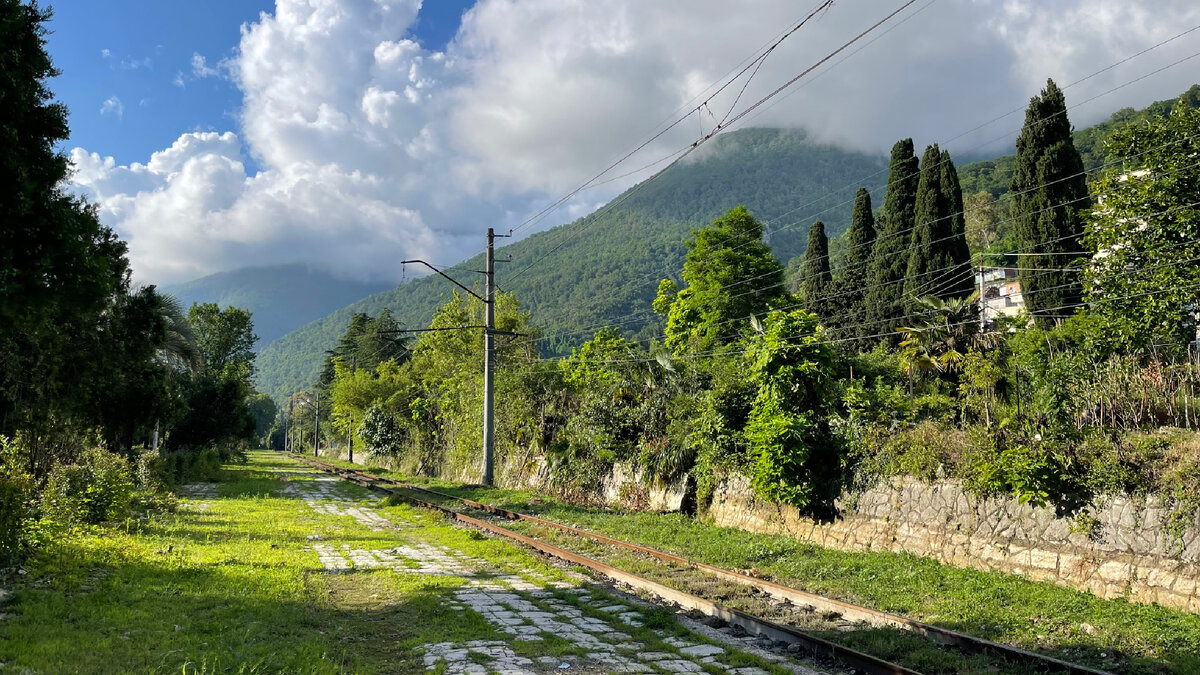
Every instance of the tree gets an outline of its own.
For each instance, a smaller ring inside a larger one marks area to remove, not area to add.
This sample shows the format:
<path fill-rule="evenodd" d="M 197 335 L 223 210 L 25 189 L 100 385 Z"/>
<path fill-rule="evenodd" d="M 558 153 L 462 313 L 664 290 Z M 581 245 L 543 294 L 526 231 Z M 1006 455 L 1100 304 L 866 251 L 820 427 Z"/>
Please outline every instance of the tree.
<path fill-rule="evenodd" d="M 903 335 L 902 347 L 905 364 L 905 371 L 911 382 L 925 372 L 956 373 L 962 369 L 968 349 L 979 344 L 978 306 L 976 296 L 958 297 L 945 300 L 931 295 L 917 298 L 913 315 L 914 321 L 907 327 L 897 328 Z"/>
<path fill-rule="evenodd" d="M 247 407 L 250 415 L 254 422 L 255 428 L 254 433 L 256 438 L 263 447 L 269 445 L 269 434 L 279 414 L 279 407 L 269 395 L 262 393 L 255 393 L 247 398 Z"/>
<path fill-rule="evenodd" d="M 185 414 L 175 422 L 168 437 L 168 448 L 193 451 L 214 446 L 222 451 L 226 459 L 231 458 L 234 452 L 256 438 L 256 421 L 250 410 L 250 398 L 254 393 L 251 382 L 254 358 L 253 345 L 257 338 L 254 334 L 252 317 L 248 310 L 230 306 L 223 310 L 213 303 L 193 304 L 187 314 L 200 366 L 184 386 L 184 395 L 187 401 Z"/>
<path fill-rule="evenodd" d="M 65 446 L 48 438 L 69 429 L 80 430 L 75 419 L 87 415 L 91 392 L 102 389 L 99 379 L 109 372 L 99 361 L 107 355 L 90 352 L 105 315 L 130 290 L 126 247 L 110 229 L 101 225 L 93 208 L 61 189 L 68 175 L 68 161 L 57 145 L 68 138 L 65 106 L 54 101 L 46 81 L 57 74 L 44 46 L 49 11 L 17 0 L 0 0 L 0 125 L 0 212 L 5 220 L 0 230 L 0 434 L 20 433 L 31 472 L 38 475 L 49 469 L 56 448 Z"/>
<path fill-rule="evenodd" d="M 984 190 L 964 196 L 966 238 L 969 248 L 974 251 L 985 252 L 1000 244 L 1007 228 L 1002 229 L 1002 222 L 1005 218 L 1002 206 L 989 191 Z"/>
<path fill-rule="evenodd" d="M 886 332 L 890 327 L 887 323 L 903 316 L 904 279 L 908 264 L 908 254 L 915 218 L 917 190 L 921 174 L 919 161 L 914 153 L 912 138 L 898 141 L 892 149 L 887 189 L 868 275 L 870 287 L 866 294 L 867 319 L 876 334 Z"/>
<path fill-rule="evenodd" d="M 872 250 L 876 235 L 874 214 L 872 210 L 870 193 L 864 188 L 860 188 L 856 194 L 850 226 L 845 235 L 847 250 L 844 264 L 838 272 L 832 289 L 835 296 L 828 301 L 826 306 L 829 316 L 824 317 L 827 326 L 832 326 L 839 337 L 865 337 L 874 333 L 867 324 L 866 293 L 872 257 Z"/>
<path fill-rule="evenodd" d="M 971 294 L 975 290 L 974 272 L 969 244 L 966 235 L 966 226 L 963 194 L 956 167 L 948 151 L 942 151 L 941 162 L 943 198 L 948 210 L 947 219 L 940 229 L 941 238 L 940 247 L 943 260 L 948 267 L 944 283 L 935 291 L 935 295 L 944 298 L 961 298 Z"/>
<path fill-rule="evenodd" d="M 1074 145 L 1064 95 L 1053 80 L 1048 80 L 1045 90 L 1030 100 L 1024 125 L 1017 139 L 1017 153 L 1011 189 L 1012 197 L 1013 230 L 1018 247 L 1024 252 L 1019 277 L 1026 306 L 1040 323 L 1052 322 L 1073 312 L 1082 294 L 1077 273 L 1069 270 L 1082 254 L 1080 250 L 1083 219 L 1080 212 L 1089 206 L 1083 163 Z"/>
<path fill-rule="evenodd" d="M 756 494 L 765 499 L 789 504 L 821 516 L 831 515 L 834 500 L 841 491 L 841 464 L 836 445 L 828 425 L 827 398 L 832 379 L 833 352 L 824 342 L 816 315 L 802 310 L 787 312 L 773 311 L 757 326 L 746 354 L 747 377 L 758 387 L 745 431 L 753 464 L 753 484 Z"/>
<path fill-rule="evenodd" d="M 214 303 L 196 303 L 189 309 L 188 318 L 196 338 L 196 348 L 199 354 L 202 367 L 206 373 L 227 377 L 240 376 L 248 383 L 253 370 L 254 354 L 253 348 L 257 338 L 253 331 L 252 314 L 247 310 L 230 306 L 223 311 Z"/>
<path fill-rule="evenodd" d="M 398 333 L 400 325 L 393 317 L 389 309 L 383 308 L 377 318 L 364 313 L 356 313 L 352 318 L 345 332 L 335 348 L 326 352 L 327 358 L 318 382 L 318 389 L 327 394 L 331 392 L 335 375 L 335 360 L 340 359 L 352 369 L 362 369 L 368 372 L 372 371 L 379 365 L 387 361 L 403 362 L 410 355 L 407 339 Z"/>
<path fill-rule="evenodd" d="M 1200 303 L 1200 215 L 1195 205 L 1200 191 L 1200 169 L 1195 165 L 1200 154 L 1200 111 L 1179 103 L 1170 114 L 1113 133 L 1106 146 L 1109 155 L 1122 164 L 1101 177 L 1093 187 L 1096 205 L 1087 214 L 1087 246 L 1097 252 L 1085 268 L 1087 298 L 1094 311 L 1115 319 L 1109 323 L 1127 345 L 1169 351 L 1182 349 L 1194 338 Z"/>
<path fill-rule="evenodd" d="M 910 298 L 928 294 L 941 298 L 961 297 L 971 292 L 972 275 L 965 235 L 965 223 L 962 211 L 963 200 L 955 168 L 948 153 L 942 152 L 935 143 L 925 150 L 917 195 L 916 217 L 906 275 L 905 292 Z"/>
<path fill-rule="evenodd" d="M 79 337 L 80 357 L 88 361 L 93 372 L 87 407 L 79 415 L 79 421 L 100 429 L 109 450 L 131 452 L 137 441 L 148 441 L 157 421 L 171 419 L 181 413 L 183 402 L 176 373 L 170 360 L 162 357 L 166 354 L 186 353 L 186 348 L 176 342 L 174 319 L 178 318 L 176 305 L 167 297 L 158 294 L 152 285 L 117 297 L 103 317 L 98 330 L 89 335 Z"/>
<path fill-rule="evenodd" d="M 783 282 L 784 270 L 762 239 L 763 227 L 744 207 L 738 206 L 714 221 L 712 225 L 696 232 L 685 261 L 682 275 L 685 287 L 679 290 L 672 281 L 663 280 L 654 303 L 655 310 L 667 317 L 666 344 L 677 352 L 702 352 L 726 346 L 741 333 L 746 317 L 766 311 L 787 297 Z"/>
<path fill-rule="evenodd" d="M 824 318 L 826 314 L 826 310 L 832 282 L 832 275 L 830 270 L 828 241 L 822 221 L 816 221 L 810 228 L 807 246 L 804 256 L 799 287 L 801 297 L 811 311 Z"/>

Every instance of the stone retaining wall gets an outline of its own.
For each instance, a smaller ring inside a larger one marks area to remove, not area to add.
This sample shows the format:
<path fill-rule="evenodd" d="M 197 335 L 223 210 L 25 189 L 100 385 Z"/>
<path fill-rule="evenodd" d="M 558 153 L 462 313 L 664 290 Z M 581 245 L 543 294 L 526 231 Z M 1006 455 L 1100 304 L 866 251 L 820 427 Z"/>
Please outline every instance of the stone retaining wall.
<path fill-rule="evenodd" d="M 1103 598 L 1125 597 L 1134 602 L 1156 602 L 1164 606 L 1200 613 L 1200 514 L 1196 514 L 1180 539 L 1165 533 L 1162 523 L 1168 512 L 1153 496 L 1142 502 L 1121 497 L 1109 499 L 1091 512 L 1098 521 L 1090 533 L 1073 531 L 1073 519 L 1056 517 L 1053 508 L 1036 508 L 1011 498 L 978 498 L 965 493 L 959 484 L 949 481 L 931 485 L 912 479 L 897 479 L 866 492 L 834 522 L 819 523 L 800 515 L 794 508 L 754 500 L 747 478 L 732 477 L 719 484 L 709 511 L 716 524 L 767 533 L 785 534 L 828 548 L 843 550 L 885 550 L 911 553 L 957 566 L 1012 573 L 1092 592 Z"/>

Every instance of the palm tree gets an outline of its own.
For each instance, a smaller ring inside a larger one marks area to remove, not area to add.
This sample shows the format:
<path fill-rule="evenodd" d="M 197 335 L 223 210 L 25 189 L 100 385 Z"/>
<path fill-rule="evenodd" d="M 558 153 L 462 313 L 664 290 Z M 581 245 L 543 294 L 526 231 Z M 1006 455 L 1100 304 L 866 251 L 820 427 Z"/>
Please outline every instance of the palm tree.
<path fill-rule="evenodd" d="M 978 293 L 963 298 L 943 299 L 932 296 L 924 296 L 916 299 L 917 310 L 909 317 L 921 317 L 921 321 L 911 327 L 902 327 L 895 329 L 903 336 L 901 344 L 905 361 L 905 372 L 909 379 L 909 392 L 911 397 L 913 380 L 929 372 L 952 374 L 962 370 L 966 352 L 973 347 L 983 346 L 984 340 L 979 332 Z"/>
<path fill-rule="evenodd" d="M 155 293 L 158 304 L 157 310 L 165 326 L 164 340 L 158 349 L 155 356 L 156 360 L 167 369 L 170 377 L 194 374 L 201 367 L 199 353 L 195 346 L 195 337 L 190 323 L 177 298 L 171 295 Z M 151 443 L 153 451 L 157 451 L 159 443 L 160 421 L 156 419 Z"/>

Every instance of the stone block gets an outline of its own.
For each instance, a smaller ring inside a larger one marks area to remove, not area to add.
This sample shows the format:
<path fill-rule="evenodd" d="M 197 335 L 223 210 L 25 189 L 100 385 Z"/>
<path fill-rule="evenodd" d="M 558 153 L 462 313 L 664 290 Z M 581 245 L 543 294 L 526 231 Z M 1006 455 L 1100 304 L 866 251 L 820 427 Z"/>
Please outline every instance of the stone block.
<path fill-rule="evenodd" d="M 1038 549 L 1032 549 L 1030 552 L 1030 566 L 1043 570 L 1058 570 L 1059 553 Z"/>
<path fill-rule="evenodd" d="M 1115 561 L 1110 561 L 1102 563 L 1096 572 L 1099 578 L 1110 584 L 1122 584 L 1127 582 L 1133 577 L 1134 571 L 1128 564 Z"/>

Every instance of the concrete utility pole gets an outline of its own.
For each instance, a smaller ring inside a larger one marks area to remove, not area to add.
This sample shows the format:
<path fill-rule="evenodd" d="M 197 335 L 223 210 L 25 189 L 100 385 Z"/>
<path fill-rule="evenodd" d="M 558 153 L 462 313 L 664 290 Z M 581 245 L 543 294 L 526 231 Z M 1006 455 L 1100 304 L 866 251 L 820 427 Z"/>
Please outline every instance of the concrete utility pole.
<path fill-rule="evenodd" d="M 349 462 L 354 463 L 353 446 L 353 417 L 351 412 L 350 418 L 350 422 L 348 430 L 348 440 Z M 352 357 L 352 378 L 356 373 L 357 357 L 356 355 Z"/>
<path fill-rule="evenodd" d="M 405 260 L 400 264 L 422 264 L 451 282 L 470 295 L 484 303 L 485 315 L 484 335 L 485 341 L 483 437 L 484 453 L 482 484 L 492 486 L 494 479 L 494 376 L 496 359 L 495 338 L 496 334 L 517 335 L 507 331 L 496 331 L 495 326 L 495 271 L 494 240 L 496 236 L 508 237 L 513 235 L 496 235 L 493 228 L 488 228 L 486 244 L 486 269 L 482 272 L 486 278 L 485 293 L 483 297 L 426 261 L 417 259 Z M 482 328 L 476 325 L 446 328 L 408 329 L 389 331 L 395 333 L 415 333 L 448 330 L 465 330 Z"/>
<path fill-rule="evenodd" d="M 294 400 L 295 392 L 289 399 L 289 402 L 287 432 L 285 438 L 285 450 L 288 452 L 294 452 L 295 445 L 292 438 L 295 426 L 294 421 Z"/>
<path fill-rule="evenodd" d="M 494 335 L 495 328 L 494 297 L 494 228 L 488 228 L 486 246 L 485 326 L 484 395 L 483 443 L 484 447 L 484 462 L 482 483 L 489 486 L 493 484 L 494 474 L 494 369 L 495 354 Z"/>
<path fill-rule="evenodd" d="M 314 457 L 319 457 L 319 389 L 314 392 L 316 397 L 315 404 L 314 437 Z"/>

